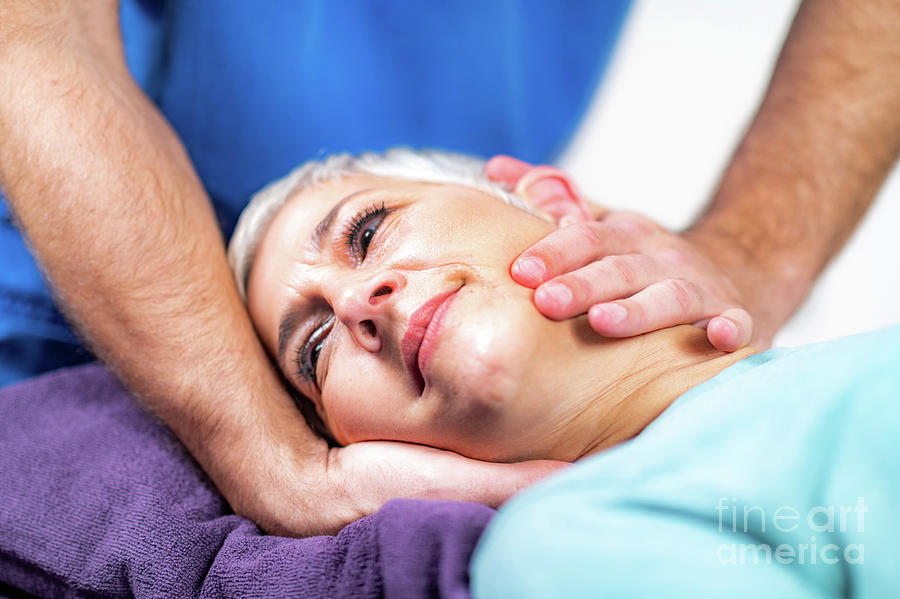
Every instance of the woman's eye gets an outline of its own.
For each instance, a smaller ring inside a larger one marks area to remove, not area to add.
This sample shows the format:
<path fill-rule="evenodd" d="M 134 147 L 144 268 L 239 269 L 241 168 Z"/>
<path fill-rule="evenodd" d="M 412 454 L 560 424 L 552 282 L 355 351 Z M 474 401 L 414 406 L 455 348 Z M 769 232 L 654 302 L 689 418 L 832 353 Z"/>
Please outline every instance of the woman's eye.
<path fill-rule="evenodd" d="M 323 341 L 319 341 L 312 349 L 310 353 L 310 366 L 313 373 L 315 373 L 317 369 L 318 359 L 323 345 Z"/>
<path fill-rule="evenodd" d="M 368 251 L 378 229 L 388 213 L 383 203 L 379 206 L 372 206 L 355 216 L 347 226 L 343 234 L 345 246 L 356 259 L 361 261 L 366 258 Z"/>
<path fill-rule="evenodd" d="M 360 233 L 359 240 L 359 246 L 363 256 L 367 255 L 368 249 L 374 236 L 380 222 L 380 219 L 379 221 L 371 223 Z"/>
<path fill-rule="evenodd" d="M 359 262 L 366 258 L 370 246 L 379 228 L 388 212 L 383 203 L 379 205 L 374 205 L 355 215 L 347 225 L 342 233 L 343 243 L 347 249 Z M 319 386 L 317 375 L 318 360 L 328 335 L 333 327 L 334 319 L 333 315 L 317 327 L 307 340 L 298 348 L 295 360 L 298 376 L 310 383 Z"/>
<path fill-rule="evenodd" d="M 295 361 L 298 375 L 307 381 L 319 387 L 317 376 L 317 367 L 319 358 L 325 341 L 333 326 L 334 320 L 333 316 L 319 326 L 315 330 L 305 343 L 302 344 L 298 350 Z"/>

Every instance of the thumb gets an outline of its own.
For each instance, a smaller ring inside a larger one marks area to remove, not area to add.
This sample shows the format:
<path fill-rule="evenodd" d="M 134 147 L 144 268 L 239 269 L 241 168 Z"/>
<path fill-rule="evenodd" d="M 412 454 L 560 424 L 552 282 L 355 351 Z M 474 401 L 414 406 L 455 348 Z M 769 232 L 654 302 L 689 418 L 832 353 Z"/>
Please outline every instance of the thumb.
<path fill-rule="evenodd" d="M 557 168 L 548 166 L 538 166 L 531 169 L 520 178 L 513 193 L 530 202 L 533 207 L 550 215 L 559 226 L 563 226 L 581 221 L 592 220 L 594 216 L 592 206 L 585 200 L 583 195 L 569 176 Z"/>
<path fill-rule="evenodd" d="M 514 463 L 497 463 L 473 461 L 465 475 L 451 485 L 430 489 L 424 498 L 457 500 L 461 499 L 483 503 L 496 508 L 522 490 L 543 479 L 571 465 L 572 463 L 549 460 L 534 460 Z"/>

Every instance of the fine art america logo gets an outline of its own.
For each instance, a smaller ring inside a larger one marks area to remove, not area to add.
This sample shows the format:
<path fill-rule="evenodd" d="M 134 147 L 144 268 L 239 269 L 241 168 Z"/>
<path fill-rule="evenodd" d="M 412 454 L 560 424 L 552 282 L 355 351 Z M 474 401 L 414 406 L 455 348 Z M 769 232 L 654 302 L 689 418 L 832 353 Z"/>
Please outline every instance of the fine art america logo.
<path fill-rule="evenodd" d="M 790 505 L 783 505 L 768 511 L 759 505 L 741 505 L 736 498 L 721 497 L 716 505 L 718 516 L 718 531 L 723 534 L 742 533 L 741 538 L 758 541 L 754 543 L 723 543 L 717 548 L 716 557 L 723 564 L 835 564 L 842 561 L 848 564 L 863 564 L 865 547 L 862 542 L 841 544 L 834 542 L 843 539 L 857 540 L 865 527 L 865 515 L 869 509 L 863 497 L 858 497 L 855 505 L 821 505 L 799 509 Z"/>

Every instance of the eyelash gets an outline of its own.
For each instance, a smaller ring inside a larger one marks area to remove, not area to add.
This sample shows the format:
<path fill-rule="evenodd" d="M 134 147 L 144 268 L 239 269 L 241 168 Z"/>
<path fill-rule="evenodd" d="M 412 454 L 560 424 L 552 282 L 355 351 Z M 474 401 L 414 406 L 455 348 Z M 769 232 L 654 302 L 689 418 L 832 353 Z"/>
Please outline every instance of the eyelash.
<path fill-rule="evenodd" d="M 297 374 L 305 380 L 312 382 L 318 388 L 317 367 L 319 353 L 333 325 L 334 316 L 331 316 L 324 322 L 316 327 L 314 331 L 306 341 L 298 347 L 294 361 L 297 366 Z M 311 356 L 311 352 L 317 352 Z M 309 361 L 310 356 L 313 359 Z"/>
<path fill-rule="evenodd" d="M 346 226 L 342 234 L 344 246 L 351 254 L 354 258 L 361 262 L 367 257 L 368 244 L 364 248 L 359 245 L 362 241 L 361 233 L 363 234 L 368 230 L 368 226 L 377 221 L 376 226 L 376 231 L 387 212 L 383 202 L 379 205 L 373 205 L 367 208 L 362 212 L 357 213 Z"/>
<path fill-rule="evenodd" d="M 388 212 L 383 202 L 379 205 L 373 205 L 354 215 L 345 227 L 341 235 L 345 249 L 359 262 L 364 261 L 367 255 L 369 246 L 375 233 Z M 334 314 L 316 327 L 306 342 L 298 347 L 294 361 L 297 366 L 298 375 L 319 387 L 317 376 L 317 368 L 319 353 L 334 323 Z M 364 248 L 362 244 L 362 235 L 368 231 L 373 222 L 376 226 Z"/>

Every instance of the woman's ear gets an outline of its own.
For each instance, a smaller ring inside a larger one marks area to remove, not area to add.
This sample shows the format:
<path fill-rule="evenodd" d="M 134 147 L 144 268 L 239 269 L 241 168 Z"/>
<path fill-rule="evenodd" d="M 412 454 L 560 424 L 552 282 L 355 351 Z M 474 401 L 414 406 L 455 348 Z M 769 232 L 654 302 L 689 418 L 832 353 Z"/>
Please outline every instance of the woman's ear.
<path fill-rule="evenodd" d="M 507 156 L 496 156 L 489 161 L 485 168 L 489 178 L 503 182 L 512 189 L 513 193 L 527 202 L 536 209 L 547 214 L 560 226 L 587 220 L 592 220 L 595 216 L 595 209 L 583 196 L 569 176 L 559 169 L 549 166 L 534 166 Z"/>

